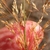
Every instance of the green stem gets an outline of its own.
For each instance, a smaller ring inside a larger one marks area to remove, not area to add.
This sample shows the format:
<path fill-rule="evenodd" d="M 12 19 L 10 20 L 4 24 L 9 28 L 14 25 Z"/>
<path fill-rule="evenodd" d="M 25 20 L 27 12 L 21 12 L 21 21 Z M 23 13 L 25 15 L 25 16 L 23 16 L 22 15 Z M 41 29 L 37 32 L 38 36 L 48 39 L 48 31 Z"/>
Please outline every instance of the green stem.
<path fill-rule="evenodd" d="M 25 50 L 27 50 L 27 46 L 26 37 L 26 30 L 24 28 L 24 40 L 25 46 Z M 24 26 L 25 28 L 26 20 L 26 15 L 24 13 Z"/>
<path fill-rule="evenodd" d="M 26 39 L 26 30 L 24 28 L 24 40 L 25 46 L 25 50 L 27 50 L 27 46 Z M 25 0 L 24 1 L 24 26 L 25 28 L 26 20 L 25 9 Z"/>

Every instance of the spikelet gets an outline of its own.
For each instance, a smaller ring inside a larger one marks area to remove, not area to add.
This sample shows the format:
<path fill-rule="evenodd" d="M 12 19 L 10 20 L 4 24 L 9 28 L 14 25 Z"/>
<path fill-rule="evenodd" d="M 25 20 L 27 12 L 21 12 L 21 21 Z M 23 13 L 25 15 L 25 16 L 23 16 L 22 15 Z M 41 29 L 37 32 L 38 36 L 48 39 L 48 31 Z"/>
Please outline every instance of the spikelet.
<path fill-rule="evenodd" d="M 43 5 L 43 14 L 44 12 L 47 16 L 49 14 L 46 12 L 46 8 L 47 4 L 45 5 Z"/>
<path fill-rule="evenodd" d="M 3 7 L 0 2 L 0 8 L 4 8 Z"/>
<path fill-rule="evenodd" d="M 11 13 L 15 14 L 15 10 L 18 15 L 18 10 L 16 2 L 16 0 L 14 0 L 12 7 L 13 6 L 12 10 L 14 11 Z"/>
<path fill-rule="evenodd" d="M 18 10 L 16 2 L 16 0 L 14 0 L 13 5 L 11 6 L 13 6 L 12 10 L 12 14 L 15 16 L 13 16 L 16 20 L 18 23 L 18 19 L 17 15 L 18 17 L 17 13 L 18 15 Z"/>
<path fill-rule="evenodd" d="M 50 6 L 50 2 L 47 1 L 49 0 L 46 0 L 45 4 L 43 6 L 43 14 L 44 12 L 47 16 L 49 14 L 46 12 L 46 8 L 47 10 Z"/>
<path fill-rule="evenodd" d="M 38 24 L 40 24 L 42 22 L 43 16 L 43 14 L 40 20 L 39 18 Z"/>
<path fill-rule="evenodd" d="M 33 8 L 38 11 L 38 9 L 35 3 L 32 2 Z"/>
<path fill-rule="evenodd" d="M 44 44 L 41 48 L 40 50 L 43 50 L 43 47 L 44 49 L 47 44 Z"/>
<path fill-rule="evenodd" d="M 44 24 L 43 29 L 44 31 L 50 24 L 50 20 L 48 21 Z"/>
<path fill-rule="evenodd" d="M 13 23 L 9 24 L 11 23 L 8 23 L 8 21 L 5 21 L 1 20 L 2 23 L 5 24 L 6 27 L 14 34 L 15 34 L 15 32 L 12 28 L 11 30 Z"/>
<path fill-rule="evenodd" d="M 3 11 L 3 7 L 0 2 L 0 14 L 5 14 L 5 12 Z"/>
<path fill-rule="evenodd" d="M 26 0 L 28 4 L 30 4 L 29 0 Z"/>

